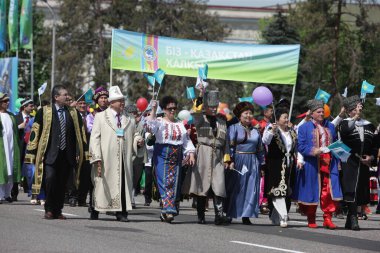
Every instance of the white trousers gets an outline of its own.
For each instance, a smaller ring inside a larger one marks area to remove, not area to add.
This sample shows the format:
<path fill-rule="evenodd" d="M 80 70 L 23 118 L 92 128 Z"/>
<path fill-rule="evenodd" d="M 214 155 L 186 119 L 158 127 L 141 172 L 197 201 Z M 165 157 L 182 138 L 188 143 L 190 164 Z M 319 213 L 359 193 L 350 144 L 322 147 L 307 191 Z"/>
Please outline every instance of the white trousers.
<path fill-rule="evenodd" d="M 282 219 L 286 221 L 288 213 L 287 212 L 285 197 L 282 197 L 278 198 L 273 198 L 272 201 L 274 208 L 272 211 L 272 213 L 270 219 L 271 219 L 273 224 L 280 224 L 280 220 Z"/>
<path fill-rule="evenodd" d="M 13 178 L 12 176 L 8 176 L 8 183 L 2 184 L 0 184 L 0 199 L 2 200 L 6 200 L 4 199 L 11 196 L 11 192 L 13 185 Z"/>

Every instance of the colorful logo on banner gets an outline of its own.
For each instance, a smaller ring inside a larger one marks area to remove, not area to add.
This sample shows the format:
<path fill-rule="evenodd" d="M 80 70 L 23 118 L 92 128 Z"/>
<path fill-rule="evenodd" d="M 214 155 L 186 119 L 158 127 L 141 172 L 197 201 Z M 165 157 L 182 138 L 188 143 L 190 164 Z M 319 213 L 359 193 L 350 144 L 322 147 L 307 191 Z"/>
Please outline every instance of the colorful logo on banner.
<path fill-rule="evenodd" d="M 165 70 L 166 74 L 171 75 L 191 77 L 198 77 L 198 69 L 203 66 L 201 78 L 250 82 L 285 84 L 294 85 L 296 81 L 299 61 L 300 45 L 266 45 L 244 44 L 213 42 L 189 40 L 150 35 L 140 33 L 113 29 L 112 34 L 111 67 L 114 69 L 119 69 L 149 73 L 153 73 L 160 68 Z M 204 67 L 206 63 L 209 71 Z"/>
<path fill-rule="evenodd" d="M 142 36 L 143 54 L 143 58 L 141 61 L 142 65 L 141 67 L 142 71 L 147 72 L 156 71 L 158 68 L 158 36 L 147 35 Z"/>
<path fill-rule="evenodd" d="M 5 93 L 7 93 L 10 98 L 10 102 L 9 109 L 10 112 L 15 113 L 16 111 L 16 101 L 18 97 L 18 58 L 14 57 L 10 58 L 4 58 L 0 59 L 0 92 Z"/>

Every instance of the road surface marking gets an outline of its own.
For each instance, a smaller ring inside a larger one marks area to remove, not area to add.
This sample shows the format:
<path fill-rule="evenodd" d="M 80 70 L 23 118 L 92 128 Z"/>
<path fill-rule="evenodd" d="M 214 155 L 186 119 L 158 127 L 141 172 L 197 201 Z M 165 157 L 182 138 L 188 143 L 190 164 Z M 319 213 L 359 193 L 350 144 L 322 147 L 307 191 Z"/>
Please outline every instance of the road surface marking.
<path fill-rule="evenodd" d="M 229 242 L 240 244 L 251 246 L 262 248 L 275 250 L 284 252 L 299 253 L 303 253 L 305 252 L 291 250 L 280 248 L 279 248 L 268 246 L 258 244 L 254 244 L 240 241 L 231 241 Z"/>
<path fill-rule="evenodd" d="M 66 213 L 62 213 L 63 215 L 75 217 L 79 217 L 79 215 L 72 214 Z M 33 209 L 36 211 L 45 212 L 45 210 L 41 209 Z"/>

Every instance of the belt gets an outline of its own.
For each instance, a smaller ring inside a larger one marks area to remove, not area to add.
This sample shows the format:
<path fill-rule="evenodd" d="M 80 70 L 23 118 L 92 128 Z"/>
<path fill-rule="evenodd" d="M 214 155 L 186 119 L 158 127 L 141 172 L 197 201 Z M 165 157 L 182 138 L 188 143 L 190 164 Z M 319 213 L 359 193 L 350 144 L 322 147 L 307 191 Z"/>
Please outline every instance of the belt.
<path fill-rule="evenodd" d="M 256 151 L 252 152 L 238 151 L 235 152 L 238 154 L 256 154 L 257 152 Z"/>

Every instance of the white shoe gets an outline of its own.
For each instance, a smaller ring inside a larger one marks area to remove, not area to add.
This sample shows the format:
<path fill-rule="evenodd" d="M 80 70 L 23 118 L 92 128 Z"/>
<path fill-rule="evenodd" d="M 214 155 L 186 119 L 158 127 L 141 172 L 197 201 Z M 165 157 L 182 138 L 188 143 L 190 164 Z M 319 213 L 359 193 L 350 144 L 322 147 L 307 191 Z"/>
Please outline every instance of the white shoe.
<path fill-rule="evenodd" d="M 45 200 L 40 200 L 40 205 L 43 206 L 45 205 Z"/>
<path fill-rule="evenodd" d="M 286 214 L 282 219 L 281 217 L 280 223 L 280 227 L 285 228 L 289 225 L 287 225 L 288 216 Z"/>
<path fill-rule="evenodd" d="M 37 200 L 36 199 L 32 199 L 30 202 L 31 204 L 36 205 L 37 204 Z"/>

